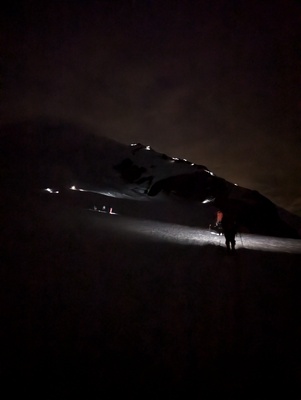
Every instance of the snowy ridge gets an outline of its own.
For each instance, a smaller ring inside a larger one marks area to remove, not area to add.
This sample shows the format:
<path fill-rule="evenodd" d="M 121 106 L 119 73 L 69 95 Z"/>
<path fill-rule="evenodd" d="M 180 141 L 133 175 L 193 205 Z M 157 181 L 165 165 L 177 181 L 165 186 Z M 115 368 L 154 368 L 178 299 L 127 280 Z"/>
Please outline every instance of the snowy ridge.
<path fill-rule="evenodd" d="M 185 159 L 175 157 L 171 157 L 165 154 L 156 152 L 149 146 L 139 144 L 131 144 L 128 156 L 116 165 L 114 165 L 114 169 L 119 172 L 125 183 L 130 185 L 134 194 L 140 193 L 155 197 L 162 191 L 168 193 L 172 193 L 186 198 L 185 191 L 190 191 L 188 180 L 194 180 L 193 196 L 204 203 L 214 201 L 212 195 L 201 194 L 202 181 L 209 181 L 216 175 L 206 167 L 193 163 Z M 184 178 L 184 182 L 182 182 L 182 189 L 178 188 Z"/>
<path fill-rule="evenodd" d="M 199 204 L 200 210 L 203 205 L 209 203 L 213 206 L 233 215 L 238 220 L 244 231 L 280 236 L 300 237 L 301 220 L 296 215 L 289 218 L 287 213 L 256 191 L 239 186 L 215 175 L 210 169 L 203 165 L 198 165 L 189 161 L 157 152 L 149 146 L 138 143 L 129 146 L 127 156 L 113 167 L 120 175 L 124 182 L 120 189 L 121 193 L 126 189 L 129 196 L 137 199 L 150 198 L 163 198 L 171 200 L 176 198 L 183 199 Z"/>
<path fill-rule="evenodd" d="M 160 212 L 172 222 L 175 215 L 182 214 L 181 223 L 185 223 L 185 214 L 190 219 L 210 213 L 203 221 L 213 220 L 215 211 L 219 209 L 234 216 L 244 232 L 276 236 L 297 238 L 301 236 L 300 229 L 301 225 L 300 218 L 282 211 L 276 205 L 256 191 L 240 187 L 217 176 L 204 165 L 198 165 L 186 160 L 160 153 L 142 144 L 125 145 L 89 132 L 85 129 L 67 124 L 54 124 L 36 121 L 1 127 L 0 133 L 1 173 L 1 185 L 6 190 L 19 192 L 50 189 L 47 194 L 58 196 L 59 192 L 66 190 L 80 195 L 84 202 L 89 199 L 88 194 L 116 199 L 115 203 L 121 209 L 125 209 L 129 203 L 121 203 L 127 200 L 144 200 L 136 203 L 135 208 L 140 207 L 140 214 L 149 217 L 146 210 L 150 210 L 150 219 L 159 218 Z M 69 191 L 73 186 L 79 190 Z M 155 204 L 146 207 L 146 202 Z M 177 210 L 169 213 L 168 209 Z M 159 210 L 164 206 L 164 212 Z"/>

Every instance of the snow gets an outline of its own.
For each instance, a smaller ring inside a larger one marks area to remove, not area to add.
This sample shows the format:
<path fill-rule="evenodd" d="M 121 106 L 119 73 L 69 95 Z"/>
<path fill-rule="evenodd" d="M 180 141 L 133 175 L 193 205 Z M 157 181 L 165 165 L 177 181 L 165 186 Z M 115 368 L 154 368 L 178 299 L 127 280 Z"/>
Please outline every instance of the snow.
<path fill-rule="evenodd" d="M 255 191 L 235 185 L 216 175 L 203 165 L 198 165 L 186 159 L 167 155 L 153 149 L 149 144 L 145 146 L 141 143 L 126 145 L 112 141 L 104 137 L 98 137 L 80 128 L 67 124 L 56 124 L 37 122 L 19 123 L 2 128 L 0 134 L 0 144 L 2 164 L 5 171 L 2 175 L 2 186 L 9 187 L 16 185 L 25 190 L 49 188 L 61 192 L 68 188 L 73 188 L 80 191 L 103 195 L 111 198 L 147 201 L 161 201 L 162 195 L 171 197 L 176 196 L 180 199 L 199 203 L 201 214 L 203 204 L 210 203 L 216 207 L 233 212 L 239 216 L 245 232 L 249 232 L 287 237 L 301 237 L 301 219 L 283 211 L 266 198 Z M 187 203 L 187 210 L 191 206 Z"/>
<path fill-rule="evenodd" d="M 143 235 L 148 240 L 155 239 L 164 242 L 169 242 L 184 245 L 206 246 L 210 245 L 215 246 L 224 246 L 224 235 L 214 235 L 207 229 L 157 221 L 128 218 L 123 218 L 121 216 L 118 221 L 114 221 L 114 228 L 118 227 L 122 231 L 131 232 L 140 236 Z M 297 239 L 281 238 L 255 235 L 243 233 L 238 233 L 236 237 L 236 246 L 237 250 L 242 249 L 256 250 L 269 252 L 284 253 L 301 254 L 301 240 Z"/>
<path fill-rule="evenodd" d="M 17 207 L 11 203 L 1 221 L 1 284 L 0 298 L 2 306 L 1 355 L 5 380 L 11 391 L 26 394 L 47 390 L 48 395 L 59 395 L 63 391 L 65 397 L 77 395 L 91 397 L 109 390 L 112 395 L 121 389 L 124 395 L 140 396 L 143 392 L 147 395 L 196 396 L 257 397 L 259 392 L 263 397 L 300 394 L 299 373 L 301 347 L 299 337 L 301 298 L 301 262 L 300 241 L 244 234 L 237 238 L 237 253 L 229 256 L 225 250 L 224 237 L 212 235 L 206 229 L 165 222 L 92 211 L 66 202 L 64 198 L 45 194 L 41 197 L 28 197 Z M 69 191 L 74 196 L 81 193 Z"/>
<path fill-rule="evenodd" d="M 241 232 L 236 238 L 236 253 L 227 254 L 223 236 L 213 235 L 208 230 L 217 209 L 211 204 L 201 204 L 161 193 L 155 200 L 134 190 L 136 185 L 128 185 L 111 167 L 124 159 L 138 146 L 132 157 L 138 165 L 156 170 L 158 178 L 201 167 L 184 160 L 173 160 L 141 145 L 125 147 L 105 143 L 102 159 L 97 147 L 92 158 L 90 151 L 98 146 L 87 147 L 74 158 L 68 152 L 57 158 L 64 161 L 67 156 L 69 164 L 59 168 L 56 175 L 46 174 L 44 165 L 35 162 L 19 186 L 22 166 L 14 161 L 27 138 L 17 152 L 7 135 L 5 157 L 9 150 L 13 151 L 12 162 L 9 156 L 3 164 L 8 177 L 1 194 L 0 255 L 0 314 L 1 318 L 0 343 L 2 390 L 20 396 L 95 398 L 107 393 L 124 397 L 213 398 L 301 398 L 301 345 L 300 338 L 301 316 L 301 240 Z M 248 190 L 234 186 L 231 195 L 236 200 L 245 201 L 251 206 L 254 199 Z M 298 230 L 299 221 L 290 214 L 281 212 L 282 217 Z M 52 163 L 50 146 L 46 143 L 47 166 Z M 53 141 L 71 143 L 66 135 L 58 136 Z M 66 176 L 64 183 L 55 180 L 63 171 Z M 30 180 L 36 167 L 38 180 Z M 203 172 L 211 176 L 210 171 L 204 167 Z"/>
<path fill-rule="evenodd" d="M 153 184 L 158 181 L 164 179 L 168 177 L 175 176 L 183 174 L 194 171 L 200 171 L 200 169 L 205 171 L 210 175 L 214 176 L 214 174 L 205 167 L 192 163 L 187 160 L 176 157 L 170 157 L 162 154 L 154 150 L 149 146 L 145 146 L 139 143 L 140 144 L 132 145 L 132 152 L 127 155 L 132 160 L 135 165 L 138 165 L 146 168 L 146 172 L 141 176 L 148 176 L 151 170 L 153 170 L 154 178 Z"/>

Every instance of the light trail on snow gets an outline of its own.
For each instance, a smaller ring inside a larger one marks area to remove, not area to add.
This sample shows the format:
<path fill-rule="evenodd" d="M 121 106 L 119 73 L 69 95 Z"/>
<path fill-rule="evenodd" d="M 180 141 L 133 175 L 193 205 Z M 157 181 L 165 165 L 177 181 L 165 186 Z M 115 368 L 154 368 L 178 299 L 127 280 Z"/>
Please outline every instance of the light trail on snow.
<path fill-rule="evenodd" d="M 206 246 L 206 245 L 221 246 L 225 246 L 225 240 L 224 235 L 217 235 L 213 234 L 207 229 L 151 220 L 145 220 L 119 216 L 114 221 L 110 220 L 110 224 L 112 228 L 116 228 L 121 231 L 125 231 L 145 237 L 151 240 L 159 240 L 187 245 Z M 284 253 L 301 254 L 301 240 L 297 239 L 283 238 L 250 234 L 242 234 L 238 233 L 236 237 L 236 249 L 246 249 L 273 252 Z"/>

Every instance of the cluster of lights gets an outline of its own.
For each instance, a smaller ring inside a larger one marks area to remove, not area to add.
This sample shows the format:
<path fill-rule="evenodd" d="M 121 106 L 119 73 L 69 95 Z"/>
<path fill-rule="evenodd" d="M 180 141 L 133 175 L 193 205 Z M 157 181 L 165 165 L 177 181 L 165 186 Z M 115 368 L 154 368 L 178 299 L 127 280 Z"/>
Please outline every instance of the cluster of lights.
<path fill-rule="evenodd" d="M 71 190 L 84 192 L 85 190 L 80 188 L 76 188 L 76 186 L 74 185 L 69 188 Z"/>
<path fill-rule="evenodd" d="M 60 191 L 56 190 L 50 188 L 47 188 L 43 190 L 45 191 L 52 194 L 58 194 L 59 192 Z"/>
<path fill-rule="evenodd" d="M 111 207 L 107 208 L 104 204 L 100 210 L 96 205 L 94 205 L 92 211 L 97 212 L 105 213 L 113 215 L 117 215 L 117 213 L 113 211 L 113 208 Z"/>

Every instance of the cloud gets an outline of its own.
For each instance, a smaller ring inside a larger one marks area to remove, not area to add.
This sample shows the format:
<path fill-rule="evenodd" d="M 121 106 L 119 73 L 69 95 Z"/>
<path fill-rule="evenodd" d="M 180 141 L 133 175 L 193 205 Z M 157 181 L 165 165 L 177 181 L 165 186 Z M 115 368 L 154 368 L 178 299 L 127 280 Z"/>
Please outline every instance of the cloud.
<path fill-rule="evenodd" d="M 216 173 L 241 185 L 262 191 L 273 199 L 291 208 L 298 207 L 298 190 L 301 177 L 300 158 L 299 111 L 298 107 L 300 83 L 297 74 L 298 59 L 295 53 L 297 19 L 292 5 L 283 8 L 281 1 L 275 2 L 273 8 L 254 4 L 229 7 L 222 1 L 213 6 L 178 5 L 170 8 L 168 0 L 163 7 L 155 2 L 133 7 L 104 1 L 90 2 L 84 7 L 78 3 L 72 7 L 63 1 L 60 6 L 49 4 L 45 7 L 25 7 L 22 14 L 5 19 L 1 27 L 5 44 L 2 60 L 3 85 L 0 115 L 3 122 L 26 117 L 48 116 L 88 125 L 101 134 L 125 143 L 138 142 L 149 144 L 158 151 L 188 159 L 194 162 L 206 165 Z"/>

